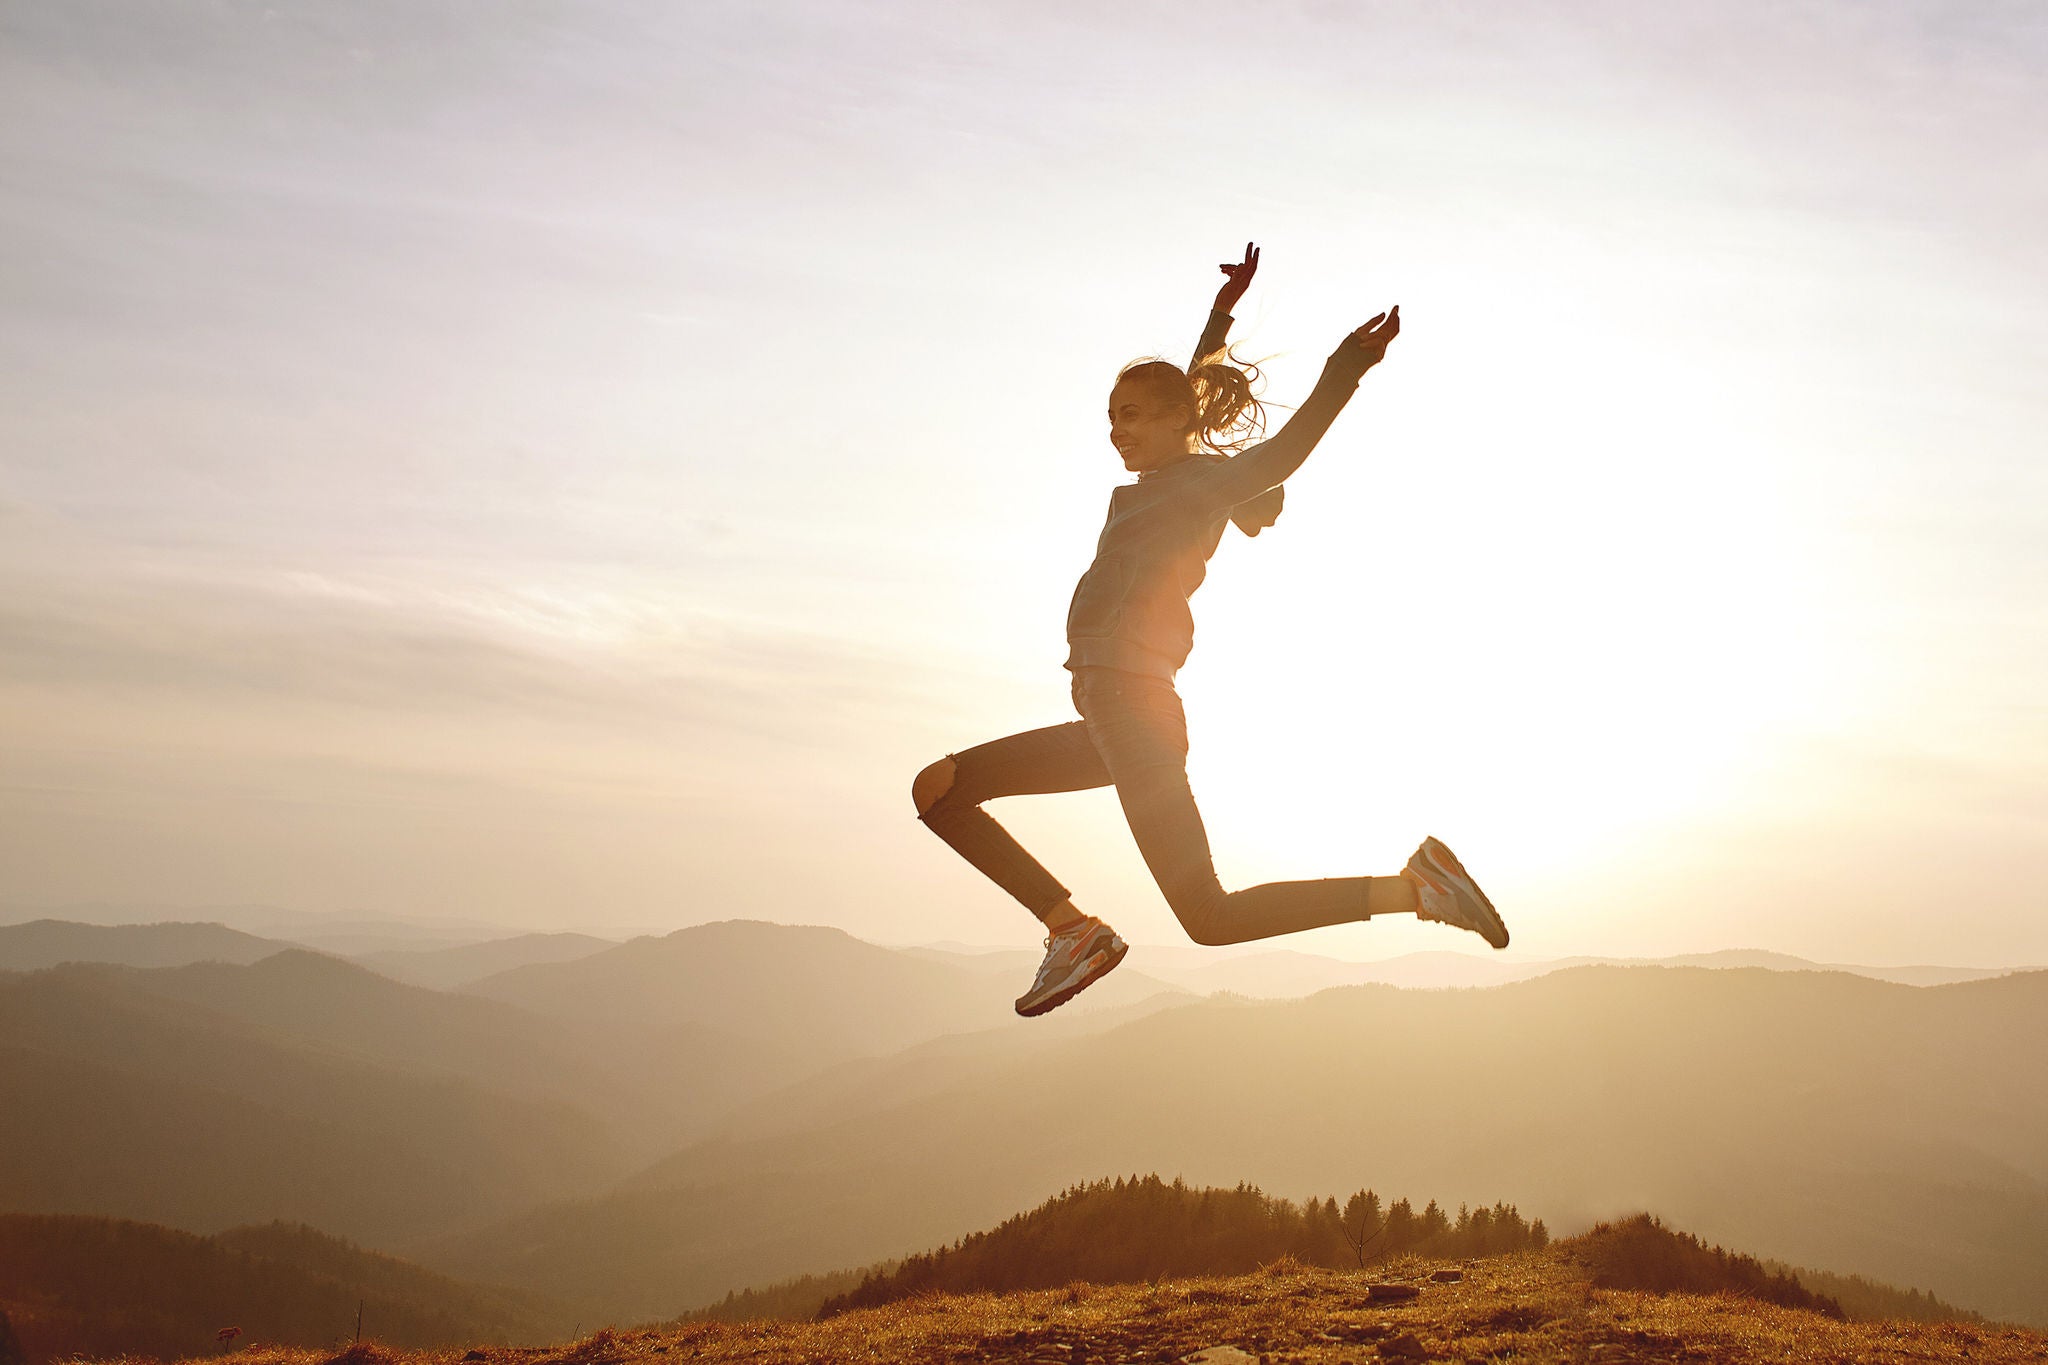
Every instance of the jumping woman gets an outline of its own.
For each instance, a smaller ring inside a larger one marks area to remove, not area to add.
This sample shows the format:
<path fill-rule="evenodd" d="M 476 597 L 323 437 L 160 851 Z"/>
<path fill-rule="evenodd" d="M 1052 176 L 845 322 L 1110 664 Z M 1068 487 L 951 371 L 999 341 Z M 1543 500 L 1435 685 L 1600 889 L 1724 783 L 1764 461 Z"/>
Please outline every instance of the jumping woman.
<path fill-rule="evenodd" d="M 1400 330 L 1399 306 L 1370 320 L 1339 343 L 1309 397 L 1272 438 L 1254 444 L 1264 413 L 1252 390 L 1258 369 L 1237 362 L 1226 345 L 1232 310 L 1252 281 L 1260 253 L 1248 242 L 1243 262 L 1220 266 L 1226 277 L 1188 370 L 1158 359 L 1132 363 L 1117 376 L 1108 407 L 1110 441 L 1137 481 L 1115 488 L 1096 554 L 1074 592 L 1067 623 L 1072 701 L 1080 720 L 1020 733 L 948 755 L 918 773 L 911 793 L 921 821 L 1040 920 L 1047 930 L 1045 958 L 1016 1011 L 1034 1017 L 1063 1003 L 1118 965 L 1128 947 L 1105 922 L 1076 908 L 1070 893 L 980 807 L 994 798 L 1115 786 L 1136 843 L 1165 898 L 1193 941 L 1207 945 L 1231 944 L 1401 912 L 1473 931 L 1500 949 L 1509 933 L 1487 898 L 1444 843 L 1426 837 L 1398 875 L 1276 882 L 1227 893 L 1220 884 L 1186 772 L 1188 744 L 1183 706 L 1172 682 L 1193 644 L 1189 596 L 1199 587 L 1228 520 L 1253 536 L 1278 517 L 1284 480 L 1300 466 Z"/>

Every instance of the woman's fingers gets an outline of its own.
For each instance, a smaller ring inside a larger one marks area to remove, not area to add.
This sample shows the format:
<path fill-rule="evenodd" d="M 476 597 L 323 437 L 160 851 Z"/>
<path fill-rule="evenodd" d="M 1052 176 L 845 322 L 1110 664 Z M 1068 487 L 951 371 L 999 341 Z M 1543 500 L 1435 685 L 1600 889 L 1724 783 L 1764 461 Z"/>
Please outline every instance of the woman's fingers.
<path fill-rule="evenodd" d="M 1243 277 L 1246 281 L 1256 272 L 1260 250 L 1251 242 L 1246 242 L 1244 261 L 1232 263 L 1219 263 L 1219 269 L 1234 280 Z"/>
<path fill-rule="evenodd" d="M 1391 310 L 1377 314 L 1355 331 L 1352 335 L 1362 341 L 1384 339 L 1389 339 L 1398 334 L 1400 327 L 1399 306 L 1395 305 Z"/>
<path fill-rule="evenodd" d="M 1387 311 L 1376 315 L 1353 332 L 1348 339 L 1356 345 L 1360 358 L 1356 363 L 1365 368 L 1369 368 L 1383 358 L 1390 343 L 1400 332 L 1399 309 L 1397 305 Z"/>

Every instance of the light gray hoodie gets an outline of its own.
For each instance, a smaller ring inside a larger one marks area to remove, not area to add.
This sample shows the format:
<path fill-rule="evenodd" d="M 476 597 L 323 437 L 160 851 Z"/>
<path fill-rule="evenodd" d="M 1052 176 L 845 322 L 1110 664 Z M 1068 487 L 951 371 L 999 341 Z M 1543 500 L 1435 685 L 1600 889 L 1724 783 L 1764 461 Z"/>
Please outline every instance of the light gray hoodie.
<path fill-rule="evenodd" d="M 1205 579 L 1207 564 L 1233 514 L 1247 534 L 1254 535 L 1278 515 L 1281 483 L 1302 464 L 1352 395 L 1364 371 L 1354 346 L 1332 354 L 1310 396 L 1276 434 L 1233 457 L 1196 452 L 1115 489 L 1094 559 L 1076 586 L 1066 623 L 1070 651 L 1064 667 L 1104 666 L 1171 680 L 1190 654 L 1194 630 L 1189 598 Z M 1231 318 L 1213 312 L 1197 349 L 1196 363 L 1220 350 Z"/>

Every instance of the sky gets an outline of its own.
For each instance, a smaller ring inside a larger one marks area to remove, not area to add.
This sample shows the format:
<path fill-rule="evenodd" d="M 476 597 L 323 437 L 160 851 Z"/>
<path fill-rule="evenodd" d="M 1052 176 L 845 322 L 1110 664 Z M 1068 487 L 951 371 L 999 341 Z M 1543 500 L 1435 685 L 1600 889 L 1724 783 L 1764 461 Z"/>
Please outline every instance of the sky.
<path fill-rule="evenodd" d="M 743 917 L 834 925 L 875 941 L 1033 945 L 1038 926 L 913 819 L 910 777 L 948 751 L 1068 719 L 1063 613 L 1122 471 L 1100 414 L 1120 364 L 1190 349 L 1226 261 L 1257 239 L 1263 263 L 1232 334 L 1265 363 L 1271 402 L 1298 403 L 1342 334 L 1397 301 L 1404 333 L 1289 488 L 1282 520 L 1254 542 L 1229 531 L 1195 604 L 1190 769 L 1225 885 L 1395 870 L 1425 833 L 1457 848 L 1530 956 L 1770 948 L 1833 962 L 2048 963 L 2048 261 L 2048 13 L 2032 3 L 1033 4 L 291 3 L 0 0 L 0 903 L 19 916 L 90 904 L 176 912 L 239 904 L 605 932 Z M 1107 791 L 999 801 L 990 812 L 1133 942 L 1181 939 Z M 1467 945 L 1444 927 L 1381 919 L 1272 944 L 1356 959 Z"/>

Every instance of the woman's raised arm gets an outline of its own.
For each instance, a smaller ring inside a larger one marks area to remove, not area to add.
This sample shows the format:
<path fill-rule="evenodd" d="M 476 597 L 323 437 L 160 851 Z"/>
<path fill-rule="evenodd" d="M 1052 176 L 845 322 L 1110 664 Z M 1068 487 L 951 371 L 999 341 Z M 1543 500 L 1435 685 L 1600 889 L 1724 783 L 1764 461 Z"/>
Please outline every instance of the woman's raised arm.
<path fill-rule="evenodd" d="M 1280 484 L 1301 465 L 1347 403 L 1364 373 L 1383 359 L 1388 346 L 1400 331 L 1400 318 L 1398 305 L 1349 334 L 1330 356 L 1314 389 L 1293 416 L 1269 439 L 1251 447 L 1207 474 L 1200 483 L 1202 497 L 1208 507 L 1234 506 Z"/>
<path fill-rule="evenodd" d="M 1244 260 L 1238 263 L 1220 263 L 1219 268 L 1227 277 L 1225 283 L 1220 287 L 1189 366 L 1190 370 L 1224 350 L 1233 310 L 1248 288 L 1257 269 L 1260 251 L 1253 243 L 1247 241 Z"/>

